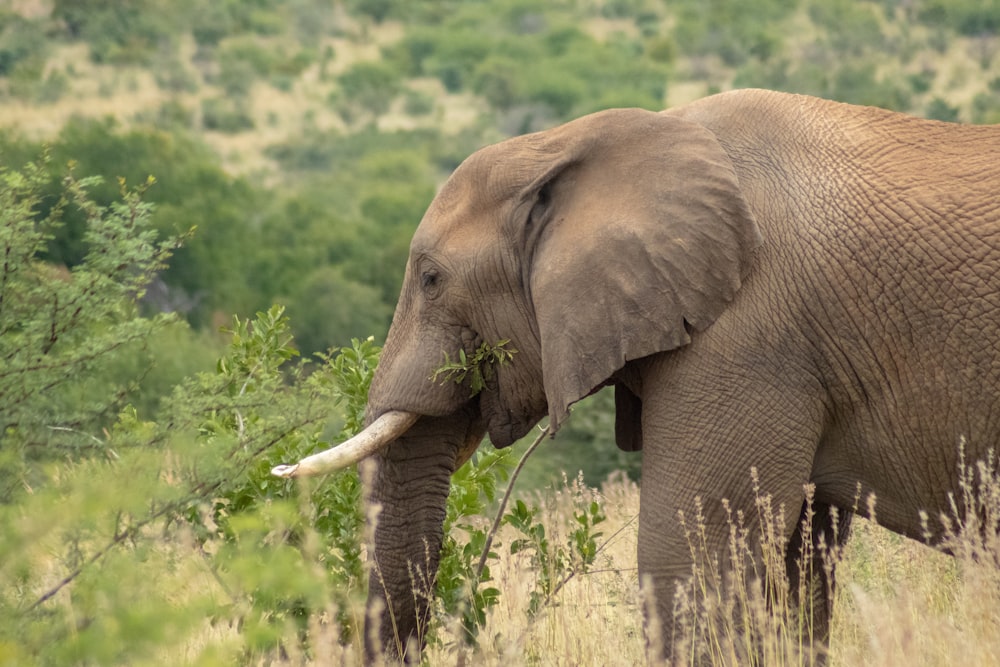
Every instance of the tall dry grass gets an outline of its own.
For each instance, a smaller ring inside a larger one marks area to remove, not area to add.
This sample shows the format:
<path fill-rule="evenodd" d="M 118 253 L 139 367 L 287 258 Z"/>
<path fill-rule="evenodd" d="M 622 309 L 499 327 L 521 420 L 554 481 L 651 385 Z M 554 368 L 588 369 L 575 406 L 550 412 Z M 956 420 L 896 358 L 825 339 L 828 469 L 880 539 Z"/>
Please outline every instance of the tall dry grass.
<path fill-rule="evenodd" d="M 677 623 L 691 632 L 681 643 L 689 649 L 676 663 L 722 665 L 809 665 L 821 654 L 831 666 L 1000 665 L 1000 550 L 995 532 L 1000 518 L 1000 488 L 993 463 L 986 463 L 967 472 L 961 496 L 945 520 L 945 543 L 956 558 L 885 530 L 872 521 L 856 517 L 847 546 L 828 557 L 836 559 L 838 588 L 830 645 L 810 647 L 798 631 L 809 621 L 793 603 L 794 594 L 762 586 L 762 577 L 747 576 L 751 584 L 726 597 L 711 598 L 712 578 L 723 575 L 705 569 L 687 590 L 702 594 L 679 598 Z M 639 495 L 637 484 L 617 477 L 596 491 L 573 480 L 558 490 L 531 498 L 541 509 L 550 540 L 561 541 L 572 528 L 574 510 L 596 498 L 609 518 L 602 525 L 602 548 L 589 572 L 570 577 L 553 601 L 533 616 L 528 612 L 537 576 L 526 553 L 508 554 L 509 545 L 518 535 L 508 526 L 501 528 L 495 548 L 503 557 L 491 566 L 495 585 L 502 591 L 499 604 L 491 611 L 475 649 L 463 645 L 459 626 L 443 629 L 440 642 L 426 649 L 425 664 L 560 666 L 658 664 L 648 652 L 643 627 L 643 603 L 636 566 Z M 251 658 L 241 657 L 246 665 L 361 665 L 360 645 L 340 646 L 334 608 L 312 617 L 305 635 L 290 627 L 277 650 Z M 784 572 L 781 542 L 766 527 L 781 525 L 781 508 L 771 507 L 767 495 L 761 495 L 759 510 L 765 526 L 763 561 L 754 564 L 762 571 Z M 228 643 L 235 644 L 240 628 L 207 623 L 191 654 L 204 654 L 204 646 L 217 646 L 222 657 Z M 759 538 L 734 524 L 729 559 L 753 553 L 752 544 Z M 689 517 L 693 543 L 697 543 L 698 517 Z"/>
<path fill-rule="evenodd" d="M 992 452 L 987 461 L 961 467 L 959 491 L 952 501 L 951 510 L 937 517 L 924 515 L 925 532 L 943 535 L 941 543 L 955 558 L 879 528 L 875 522 L 862 522 L 843 554 L 841 588 L 831 647 L 833 664 L 882 666 L 901 665 L 1000 665 L 1000 477 Z M 877 498 L 873 503 L 877 522 Z"/>
<path fill-rule="evenodd" d="M 843 550 L 823 556 L 836 564 L 838 587 L 829 647 L 808 645 L 801 632 L 809 627 L 808 613 L 794 604 L 795 592 L 764 584 L 769 572 L 777 580 L 784 574 L 783 541 L 774 530 L 783 523 L 782 508 L 772 507 L 766 494 L 758 497 L 763 536 L 750 534 L 734 518 L 730 553 L 721 556 L 743 564 L 749 587 L 730 587 L 731 595 L 712 598 L 710 593 L 722 572 L 695 571 L 706 580 L 693 582 L 688 591 L 701 590 L 701 604 L 692 595 L 678 599 L 676 622 L 692 632 L 680 640 L 689 650 L 674 664 L 745 665 L 810 665 L 820 658 L 834 666 L 998 665 L 1000 660 L 1000 494 L 995 461 L 964 469 L 960 495 L 947 515 L 927 518 L 928 527 L 944 524 L 944 545 L 955 557 L 887 531 L 874 521 L 856 517 L 850 538 Z M 639 488 L 621 477 L 608 482 L 599 492 L 575 484 L 542 498 L 543 522 L 553 530 L 571 525 L 574 503 L 597 497 L 605 506 L 608 520 L 603 533 L 614 538 L 602 549 L 597 568 L 568 582 L 557 601 L 533 619 L 526 613 L 534 574 L 516 554 L 492 568 L 503 597 L 485 627 L 478 650 L 455 651 L 454 646 L 434 647 L 427 656 L 430 664 L 547 665 L 616 665 L 656 663 L 646 652 L 641 596 L 635 561 Z M 763 540 L 762 559 L 750 565 L 749 560 L 757 540 Z M 691 517 L 692 540 L 697 547 L 698 517 Z M 877 508 L 877 499 L 869 499 L 869 512 Z"/>

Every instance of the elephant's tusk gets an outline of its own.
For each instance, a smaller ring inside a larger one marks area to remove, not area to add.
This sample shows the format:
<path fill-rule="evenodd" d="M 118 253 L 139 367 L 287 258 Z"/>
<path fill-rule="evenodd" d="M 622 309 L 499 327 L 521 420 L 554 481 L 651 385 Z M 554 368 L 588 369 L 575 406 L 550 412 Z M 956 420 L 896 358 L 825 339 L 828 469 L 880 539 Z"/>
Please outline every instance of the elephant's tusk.
<path fill-rule="evenodd" d="M 271 471 L 272 475 L 288 478 L 323 474 L 347 467 L 373 454 L 408 430 L 419 418 L 418 414 L 400 411 L 389 411 L 379 417 L 361 432 L 336 447 L 317 453 L 303 459 L 296 464 L 275 466 Z"/>

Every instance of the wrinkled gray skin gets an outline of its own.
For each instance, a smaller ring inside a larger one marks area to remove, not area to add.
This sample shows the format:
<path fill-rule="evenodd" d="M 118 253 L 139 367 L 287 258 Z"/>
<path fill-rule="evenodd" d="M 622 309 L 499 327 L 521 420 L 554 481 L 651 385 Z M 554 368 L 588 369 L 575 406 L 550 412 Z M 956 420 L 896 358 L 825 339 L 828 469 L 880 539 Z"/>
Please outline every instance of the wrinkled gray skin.
<path fill-rule="evenodd" d="M 728 498 L 736 508 L 753 508 L 750 467 L 759 469 L 761 487 L 789 510 L 786 534 L 794 547 L 804 484 L 812 482 L 820 507 L 851 508 L 858 488 L 877 495 L 879 522 L 898 533 L 920 537 L 919 508 L 936 515 L 956 486 L 959 438 L 966 438 L 966 459 L 975 460 L 1000 441 L 1000 128 L 960 126 L 787 94 L 750 90 L 721 94 L 670 111 L 611 110 L 480 150 L 462 164 L 435 198 L 413 238 L 402 292 L 369 400 L 369 420 L 392 408 L 425 415 L 409 433 L 379 454 L 371 500 L 380 503 L 370 601 L 382 634 L 372 642 L 395 654 L 419 649 L 427 608 L 413 592 L 412 572 L 424 591 L 436 570 L 449 476 L 488 433 L 495 446 L 506 447 L 546 416 L 557 429 L 573 403 L 605 384 L 615 386 L 618 446 L 643 452 L 638 557 L 640 573 L 652 582 L 659 618 L 670 624 L 673 586 L 690 571 L 688 549 L 676 517 L 699 496 L 706 502 L 709 546 L 723 552 L 726 531 L 719 499 Z M 507 337 L 518 352 L 487 389 L 471 400 L 468 388 L 428 380 L 444 357 Z"/>

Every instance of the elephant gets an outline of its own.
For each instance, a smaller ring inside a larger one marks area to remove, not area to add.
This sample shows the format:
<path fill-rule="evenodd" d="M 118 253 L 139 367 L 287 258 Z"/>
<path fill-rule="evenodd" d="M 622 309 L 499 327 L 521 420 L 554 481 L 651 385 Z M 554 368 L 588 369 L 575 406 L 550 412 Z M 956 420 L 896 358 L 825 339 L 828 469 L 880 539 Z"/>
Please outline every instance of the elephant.
<path fill-rule="evenodd" d="M 368 397 L 366 430 L 346 444 L 273 471 L 284 477 L 314 474 L 369 458 L 375 463 L 368 501 L 382 506 L 375 531 L 369 604 L 380 631 L 369 649 L 411 659 L 419 651 L 429 611 L 425 597 L 412 591 L 434 578 L 450 477 L 488 435 L 494 447 L 508 447 L 546 417 L 554 435 L 569 416 L 573 404 L 603 387 L 614 387 L 617 446 L 642 455 L 637 562 L 662 627 L 663 655 L 670 656 L 672 594 L 690 572 L 691 556 L 678 517 L 703 499 L 707 547 L 724 554 L 728 536 L 721 499 L 734 508 L 753 508 L 752 467 L 775 506 L 799 509 L 811 484 L 816 508 L 865 513 L 855 497 L 876 494 L 879 524 L 908 537 L 924 536 L 919 511 L 944 512 L 957 487 L 961 440 L 968 460 L 982 458 L 1000 439 L 1000 127 L 952 124 L 795 94 L 751 89 L 725 92 L 667 110 L 611 109 L 482 148 L 467 158 L 441 187 L 414 233 L 397 308 Z M 474 397 L 468 387 L 431 380 L 445 358 L 501 339 L 518 351 Z M 784 535 L 792 546 L 802 539 L 798 513 L 788 511 Z M 829 541 L 832 519 L 814 522 Z M 757 513 L 745 512 L 751 529 Z"/>

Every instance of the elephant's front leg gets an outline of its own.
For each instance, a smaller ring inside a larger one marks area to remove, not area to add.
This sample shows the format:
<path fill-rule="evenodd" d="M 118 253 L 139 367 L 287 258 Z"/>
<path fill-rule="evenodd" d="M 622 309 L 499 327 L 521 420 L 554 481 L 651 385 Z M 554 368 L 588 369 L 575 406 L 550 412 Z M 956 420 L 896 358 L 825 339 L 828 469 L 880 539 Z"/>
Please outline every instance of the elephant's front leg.
<path fill-rule="evenodd" d="M 764 557 L 759 539 L 762 532 L 747 469 L 747 489 L 731 488 L 716 494 L 704 490 L 678 495 L 666 493 L 651 482 L 648 467 L 644 466 L 641 496 L 638 556 L 640 578 L 648 600 L 656 603 L 647 607 L 648 637 L 652 648 L 662 644 L 664 657 L 674 661 L 678 648 L 688 656 L 696 639 L 691 630 L 702 630 L 706 610 L 714 614 L 730 613 L 730 602 L 737 604 L 732 619 L 717 615 L 709 620 L 721 631 L 731 627 L 739 628 L 746 614 L 754 610 L 740 608 L 740 601 L 748 599 L 739 588 L 758 584 L 766 577 L 760 565 L 766 561 L 770 566 L 766 576 L 781 578 L 775 585 L 786 585 L 785 555 L 788 538 L 794 531 L 802 501 L 801 482 L 797 484 L 800 494 L 784 500 L 771 496 L 771 507 L 776 510 L 781 505 L 795 508 L 792 512 L 776 513 L 774 520 L 780 523 L 768 528 L 778 543 L 769 546 L 773 551 Z M 726 474 L 721 471 L 702 470 L 706 480 Z M 818 617 L 825 625 L 827 606 L 818 610 Z M 734 530 L 746 540 L 734 539 Z M 734 563 L 733 556 L 743 561 Z"/>
<path fill-rule="evenodd" d="M 726 585 L 746 583 L 732 579 L 730 527 L 734 524 L 748 535 L 750 553 L 759 565 L 761 522 L 758 500 L 767 499 L 775 518 L 771 576 L 785 578 L 786 545 L 796 529 L 820 434 L 822 406 L 817 402 L 810 403 L 806 392 L 767 393 L 760 387 L 775 387 L 778 381 L 751 376 L 746 370 L 687 368 L 675 358 L 664 365 L 671 380 L 655 382 L 655 374 L 648 375 L 643 403 L 643 465 L 638 553 L 640 574 L 656 602 L 652 607 L 659 624 L 650 629 L 650 642 L 660 637 L 666 656 L 672 656 L 684 625 L 676 615 L 675 599 L 681 586 L 690 605 L 702 604 L 705 595 L 727 595 Z M 693 574 L 703 579 L 693 585 L 688 582 Z"/>

